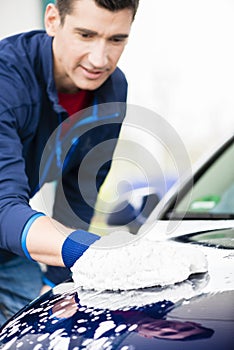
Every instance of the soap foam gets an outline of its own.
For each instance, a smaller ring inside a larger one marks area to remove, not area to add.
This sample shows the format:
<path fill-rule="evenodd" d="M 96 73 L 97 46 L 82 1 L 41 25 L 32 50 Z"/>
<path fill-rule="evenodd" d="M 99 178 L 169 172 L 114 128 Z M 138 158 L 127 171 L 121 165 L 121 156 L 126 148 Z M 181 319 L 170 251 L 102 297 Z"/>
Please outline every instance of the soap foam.
<path fill-rule="evenodd" d="M 183 245 L 172 241 L 162 242 L 152 241 L 140 238 L 124 245 L 120 246 L 100 248 L 100 243 L 94 243 L 72 267 L 73 279 L 76 286 L 88 290 L 94 290 L 98 291 L 109 290 L 118 291 L 131 290 L 156 286 L 165 286 L 170 285 L 184 281 L 191 275 L 195 273 L 203 273 L 207 271 L 207 261 L 205 255 L 196 247 L 189 245 Z"/>

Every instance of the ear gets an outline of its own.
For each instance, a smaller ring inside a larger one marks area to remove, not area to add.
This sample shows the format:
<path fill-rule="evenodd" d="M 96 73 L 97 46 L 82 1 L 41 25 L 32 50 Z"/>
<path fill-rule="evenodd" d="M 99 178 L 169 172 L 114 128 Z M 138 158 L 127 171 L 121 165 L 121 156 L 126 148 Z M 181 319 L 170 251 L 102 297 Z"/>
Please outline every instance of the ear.
<path fill-rule="evenodd" d="M 59 13 L 57 8 L 54 4 L 50 3 L 46 7 L 44 19 L 45 27 L 46 31 L 49 36 L 54 36 L 60 23 L 60 18 Z"/>

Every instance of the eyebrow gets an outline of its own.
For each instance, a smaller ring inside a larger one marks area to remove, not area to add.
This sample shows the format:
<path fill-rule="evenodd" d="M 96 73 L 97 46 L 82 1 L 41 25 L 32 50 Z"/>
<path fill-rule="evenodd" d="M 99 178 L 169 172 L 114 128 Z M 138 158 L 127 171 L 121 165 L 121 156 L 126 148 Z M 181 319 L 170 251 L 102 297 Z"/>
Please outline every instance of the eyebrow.
<path fill-rule="evenodd" d="M 73 30 L 76 32 L 81 32 L 85 34 L 92 35 L 99 35 L 98 32 L 94 31 L 84 28 L 80 27 L 77 27 Z M 118 33 L 120 34 L 115 34 L 109 37 L 112 38 L 116 37 L 124 39 L 129 37 L 129 35 L 128 34 Z"/>

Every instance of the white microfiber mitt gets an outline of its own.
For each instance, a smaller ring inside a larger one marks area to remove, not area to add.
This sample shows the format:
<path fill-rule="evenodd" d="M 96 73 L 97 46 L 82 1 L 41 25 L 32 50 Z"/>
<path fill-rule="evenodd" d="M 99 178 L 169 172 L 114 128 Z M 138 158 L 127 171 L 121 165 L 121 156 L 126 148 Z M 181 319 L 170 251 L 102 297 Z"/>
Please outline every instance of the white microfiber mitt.
<path fill-rule="evenodd" d="M 155 286 L 165 286 L 184 281 L 192 274 L 197 273 L 202 273 L 207 271 L 207 262 L 204 254 L 196 247 L 186 246 L 171 241 L 163 242 L 151 241 L 141 237 L 132 239 L 133 235 L 126 232 L 115 232 L 110 235 L 102 237 L 100 240 L 95 242 L 76 262 L 71 269 L 73 274 L 73 278 L 75 285 L 84 289 L 98 290 L 127 290 L 143 288 Z"/>

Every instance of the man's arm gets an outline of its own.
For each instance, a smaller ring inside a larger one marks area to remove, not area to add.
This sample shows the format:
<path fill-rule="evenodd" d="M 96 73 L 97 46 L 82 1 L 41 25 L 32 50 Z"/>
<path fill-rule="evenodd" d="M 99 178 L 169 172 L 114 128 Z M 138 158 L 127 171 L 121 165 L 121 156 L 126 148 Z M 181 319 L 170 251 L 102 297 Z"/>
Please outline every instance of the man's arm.
<path fill-rule="evenodd" d="M 93 243 L 100 238 L 98 235 L 82 230 L 74 230 L 67 228 L 51 218 L 45 216 L 41 216 L 34 220 L 27 233 L 26 240 L 26 244 L 27 256 L 32 259 L 49 265 L 66 267 L 70 268 L 75 262 L 89 247 Z"/>
<path fill-rule="evenodd" d="M 34 221 L 31 226 L 28 232 L 26 240 L 26 245 L 28 252 L 32 259 L 49 265 L 60 266 L 64 266 L 64 264 L 61 253 L 63 244 L 67 237 L 73 230 L 66 227 L 62 225 L 53 219 L 49 217 L 45 216 L 41 216 Z"/>

